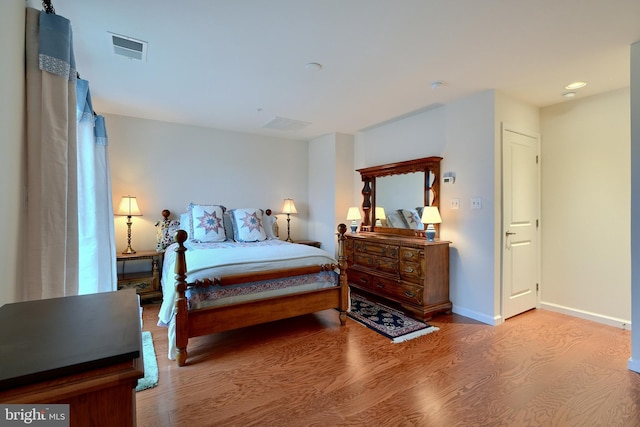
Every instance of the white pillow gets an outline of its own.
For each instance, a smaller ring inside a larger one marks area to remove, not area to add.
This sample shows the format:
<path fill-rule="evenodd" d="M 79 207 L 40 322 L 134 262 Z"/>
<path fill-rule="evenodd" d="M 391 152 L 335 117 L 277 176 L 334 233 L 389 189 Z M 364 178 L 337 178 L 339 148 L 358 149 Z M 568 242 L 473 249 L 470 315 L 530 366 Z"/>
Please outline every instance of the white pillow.
<path fill-rule="evenodd" d="M 189 234 L 189 230 L 191 229 L 191 219 L 190 212 L 185 212 L 180 215 L 180 228 L 188 233 L 188 240 L 192 238 L 193 237 Z"/>
<path fill-rule="evenodd" d="M 400 217 L 398 213 L 392 212 L 387 215 L 387 223 L 389 227 L 396 228 L 406 228 L 406 224 L 405 223 Z"/>
<path fill-rule="evenodd" d="M 423 230 L 425 225 L 421 223 L 421 218 L 415 209 L 401 209 L 397 211 L 401 216 L 405 222 L 408 228 L 412 229 Z"/>
<path fill-rule="evenodd" d="M 246 208 L 244 209 L 233 209 L 229 211 L 233 225 L 234 235 L 234 239 L 238 242 L 250 242 L 266 240 L 267 236 L 263 224 L 263 213 L 262 209 Z"/>
<path fill-rule="evenodd" d="M 189 209 L 190 219 L 188 232 L 192 241 L 197 242 L 217 242 L 226 240 L 223 216 L 225 211 L 225 207 L 220 205 L 204 205 L 189 203 Z"/>

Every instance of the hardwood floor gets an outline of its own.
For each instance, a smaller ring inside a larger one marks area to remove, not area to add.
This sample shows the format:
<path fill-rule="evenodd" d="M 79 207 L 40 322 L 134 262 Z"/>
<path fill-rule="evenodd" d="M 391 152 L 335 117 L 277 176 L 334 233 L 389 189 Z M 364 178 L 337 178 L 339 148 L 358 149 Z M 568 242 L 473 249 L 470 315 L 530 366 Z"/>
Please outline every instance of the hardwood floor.
<path fill-rule="evenodd" d="M 455 314 L 437 316 L 430 322 L 441 330 L 407 342 L 396 344 L 349 319 L 345 327 L 340 328 L 337 311 L 329 311 L 190 340 L 188 365 L 181 368 L 167 358 L 167 329 L 156 326 L 158 305 L 144 305 L 144 329 L 152 332 L 159 368 L 159 386 L 136 393 L 138 426 L 147 426 L 511 426 L 640 426 L 640 374 L 627 370 L 631 332 L 543 310 L 534 310 L 508 320 L 504 325 L 492 327 Z"/>

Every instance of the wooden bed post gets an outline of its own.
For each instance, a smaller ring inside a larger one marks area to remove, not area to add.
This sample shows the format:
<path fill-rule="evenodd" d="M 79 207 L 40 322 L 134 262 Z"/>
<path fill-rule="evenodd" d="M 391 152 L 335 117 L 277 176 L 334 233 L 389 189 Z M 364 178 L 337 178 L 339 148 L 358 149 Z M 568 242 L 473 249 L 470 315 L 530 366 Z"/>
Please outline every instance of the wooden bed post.
<path fill-rule="evenodd" d="M 345 249 L 345 233 L 348 227 L 342 223 L 337 226 L 338 234 L 338 254 L 339 276 L 339 280 L 341 291 L 339 313 L 339 317 L 341 325 L 345 326 L 347 317 L 347 312 L 350 306 L 349 290 L 347 276 L 347 263 Z"/>
<path fill-rule="evenodd" d="M 188 311 L 187 302 L 185 294 L 187 286 L 186 275 L 187 270 L 185 253 L 186 249 L 184 244 L 188 236 L 186 231 L 182 230 L 178 230 L 175 235 L 175 240 L 179 246 L 175 251 L 177 253 L 175 269 L 176 287 L 175 311 L 176 347 L 176 359 L 179 366 L 185 366 L 187 358 L 188 330 Z"/>

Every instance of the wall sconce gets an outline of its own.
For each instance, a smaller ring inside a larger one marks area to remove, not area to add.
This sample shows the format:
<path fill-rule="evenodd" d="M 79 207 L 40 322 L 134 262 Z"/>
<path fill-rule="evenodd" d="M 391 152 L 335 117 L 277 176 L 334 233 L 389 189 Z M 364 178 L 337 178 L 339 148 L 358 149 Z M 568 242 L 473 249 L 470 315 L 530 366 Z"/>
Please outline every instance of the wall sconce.
<path fill-rule="evenodd" d="M 426 233 L 427 241 L 432 242 L 434 241 L 436 232 L 435 228 L 433 224 L 438 224 L 442 222 L 437 206 L 425 206 L 422 213 L 421 222 L 427 225 L 425 235 Z"/>
<path fill-rule="evenodd" d="M 375 210 L 375 225 L 378 226 L 382 226 L 382 220 L 386 220 L 386 216 L 385 211 L 383 207 L 376 207 Z"/>
<path fill-rule="evenodd" d="M 124 254 L 133 254 L 137 252 L 131 248 L 131 236 L 132 235 L 131 228 L 132 223 L 130 218 L 133 216 L 142 216 L 138 206 L 136 196 L 123 196 L 120 202 L 116 215 L 127 216 L 127 225 L 128 229 L 127 233 L 128 241 L 127 247 L 123 253 Z"/>
<path fill-rule="evenodd" d="M 289 198 L 285 198 L 284 202 L 280 213 L 287 214 L 287 237 L 286 241 L 289 242 L 293 242 L 291 238 L 290 237 L 290 214 L 296 214 L 297 212 L 293 199 Z"/>
<path fill-rule="evenodd" d="M 350 207 L 348 210 L 347 216 L 347 220 L 352 220 L 350 228 L 352 233 L 356 233 L 358 224 L 357 221 L 361 219 L 361 216 L 360 211 L 358 207 Z"/>

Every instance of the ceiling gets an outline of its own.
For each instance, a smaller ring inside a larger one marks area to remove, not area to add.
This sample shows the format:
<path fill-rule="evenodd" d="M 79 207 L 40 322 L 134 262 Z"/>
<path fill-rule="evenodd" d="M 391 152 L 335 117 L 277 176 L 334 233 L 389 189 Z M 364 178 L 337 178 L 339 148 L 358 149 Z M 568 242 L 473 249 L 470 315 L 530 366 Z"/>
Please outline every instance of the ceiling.
<path fill-rule="evenodd" d="M 580 79 L 589 85 L 577 91 L 576 99 L 629 86 L 629 45 L 640 40 L 640 0 L 240 0 L 192 0 L 186 1 L 116 0 L 102 1 L 52 0 L 57 13 L 72 20 L 77 68 L 82 77 L 90 81 L 95 110 L 101 114 L 108 113 L 295 139 L 309 139 L 331 132 L 351 133 L 434 106 L 446 104 L 483 90 L 494 89 L 538 107 L 566 102 L 564 85 Z M 132 60 L 113 53 L 109 32 L 148 42 L 147 61 Z M 311 123 L 299 130 L 274 130 L 261 127 L 276 116 Z M 320 63 L 321 70 L 308 70 L 307 63 Z M 431 86 L 436 80 L 444 83 L 436 89 Z"/>

